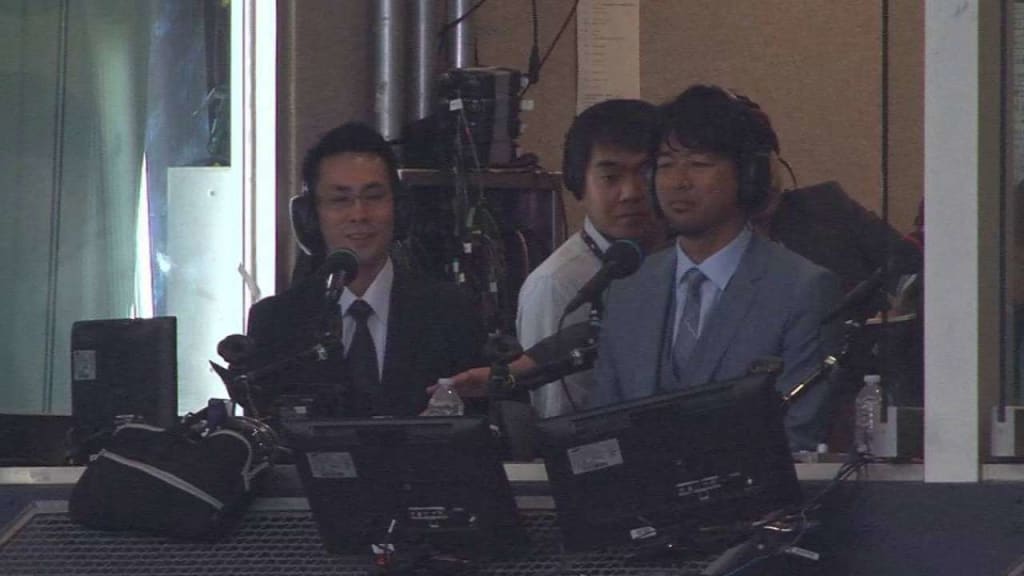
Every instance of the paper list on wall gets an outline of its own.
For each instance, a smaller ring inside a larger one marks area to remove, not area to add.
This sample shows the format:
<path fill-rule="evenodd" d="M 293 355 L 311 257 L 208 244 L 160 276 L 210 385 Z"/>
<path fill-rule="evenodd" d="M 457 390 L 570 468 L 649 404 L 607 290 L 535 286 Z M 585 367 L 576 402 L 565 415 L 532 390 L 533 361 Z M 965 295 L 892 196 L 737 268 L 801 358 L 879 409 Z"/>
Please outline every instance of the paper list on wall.
<path fill-rule="evenodd" d="M 577 113 L 597 102 L 611 98 L 640 98 L 639 43 L 639 0 L 581 0 L 578 6 L 577 19 L 577 51 L 578 55 L 577 102 Z"/>

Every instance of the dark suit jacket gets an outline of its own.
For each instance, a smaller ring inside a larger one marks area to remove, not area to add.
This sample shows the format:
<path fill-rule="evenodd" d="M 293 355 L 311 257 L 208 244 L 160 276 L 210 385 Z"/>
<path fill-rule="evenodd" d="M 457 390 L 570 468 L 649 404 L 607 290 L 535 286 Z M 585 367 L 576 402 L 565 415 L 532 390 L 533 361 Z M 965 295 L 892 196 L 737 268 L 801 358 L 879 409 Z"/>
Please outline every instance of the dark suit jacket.
<path fill-rule="evenodd" d="M 391 295 L 381 386 L 378 393 L 368 397 L 354 397 L 342 380 L 344 359 L 340 350 L 336 350 L 324 361 L 305 360 L 263 384 L 279 393 L 299 393 L 320 387 L 328 416 L 356 416 L 379 415 L 414 416 L 425 408 L 428 398 L 425 388 L 437 380 L 482 363 L 480 356 L 485 334 L 472 306 L 455 285 L 430 280 L 396 265 Z M 295 351 L 309 348 L 322 330 L 326 307 L 322 280 L 314 275 L 283 293 L 261 300 L 252 307 L 249 314 L 248 336 L 253 339 L 259 363 L 266 363 Z M 339 314 L 335 305 L 332 314 Z"/>
<path fill-rule="evenodd" d="M 669 248 L 649 256 L 636 274 L 614 283 L 609 291 L 599 347 L 592 398 L 595 405 L 609 404 L 644 397 L 670 390 L 743 376 L 752 361 L 767 356 L 781 357 L 785 367 L 776 385 L 781 394 L 788 391 L 819 367 L 827 354 L 836 352 L 841 343 L 838 325 L 821 326 L 821 320 L 842 297 L 836 276 L 776 244 L 754 235 L 737 269 L 705 325 L 681 382 L 674 381 L 671 368 L 671 339 L 674 317 L 675 248 Z M 820 382 L 808 390 L 789 407 L 785 422 L 793 448 L 812 449 L 823 439 L 833 390 L 830 382 Z"/>

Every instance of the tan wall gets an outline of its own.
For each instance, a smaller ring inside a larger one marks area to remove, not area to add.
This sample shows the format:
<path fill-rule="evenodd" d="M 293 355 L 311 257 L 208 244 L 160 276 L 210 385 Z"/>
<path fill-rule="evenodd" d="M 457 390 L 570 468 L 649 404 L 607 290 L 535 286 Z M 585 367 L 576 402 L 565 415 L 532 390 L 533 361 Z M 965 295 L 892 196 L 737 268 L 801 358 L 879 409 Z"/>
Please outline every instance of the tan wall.
<path fill-rule="evenodd" d="M 818 0 L 642 0 L 641 5 L 641 96 L 658 103 L 696 82 L 720 84 L 750 96 L 770 114 L 781 139 L 784 157 L 792 163 L 802 185 L 834 178 L 867 207 L 881 212 L 882 84 L 881 14 L 878 2 L 822 2 Z M 279 0 L 282 44 L 280 74 L 281 122 L 280 181 L 294 184 L 301 154 L 323 131 L 349 118 L 372 120 L 372 53 L 370 0 Z M 890 15 L 889 162 L 889 218 L 898 229 L 909 230 L 921 195 L 923 179 L 923 8 L 918 2 L 892 2 Z M 576 37 L 573 21 L 543 69 L 540 83 L 529 90 L 536 109 L 523 115 L 526 128 L 520 141 L 524 149 L 538 154 L 545 168 L 559 170 L 562 139 L 575 111 Z M 525 70 L 531 38 L 530 0 L 488 1 L 475 15 L 480 63 Z M 539 1 L 541 49 L 546 49 L 573 4 L 572 0 Z M 578 223 L 581 215 L 569 196 L 570 224 Z M 280 190 L 282 197 L 295 189 L 293 185 Z"/>

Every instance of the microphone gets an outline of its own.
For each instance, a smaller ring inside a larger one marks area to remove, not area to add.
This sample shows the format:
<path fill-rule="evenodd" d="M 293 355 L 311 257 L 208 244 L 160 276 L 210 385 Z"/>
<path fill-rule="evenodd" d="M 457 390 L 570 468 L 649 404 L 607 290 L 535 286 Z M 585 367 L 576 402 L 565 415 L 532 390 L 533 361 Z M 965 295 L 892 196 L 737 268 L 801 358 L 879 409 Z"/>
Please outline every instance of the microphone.
<path fill-rule="evenodd" d="M 592 368 L 595 362 L 597 354 L 597 344 L 576 348 L 559 359 L 541 364 L 535 367 L 525 370 L 517 376 L 513 377 L 510 386 L 513 392 L 522 390 L 531 391 L 562 377 L 571 375 Z"/>
<path fill-rule="evenodd" d="M 358 258 L 355 252 L 349 249 L 339 249 L 328 255 L 318 273 L 326 277 L 326 298 L 330 303 L 338 300 L 344 287 L 357 277 L 359 265 Z"/>
<path fill-rule="evenodd" d="M 604 254 L 602 267 L 579 291 L 566 307 L 562 315 L 568 315 L 577 309 L 585 303 L 594 301 L 610 284 L 614 280 L 629 276 L 637 270 L 643 261 L 643 253 L 638 244 L 632 241 L 619 239 L 612 243 Z"/>
<path fill-rule="evenodd" d="M 840 316 L 865 303 L 876 294 L 883 284 L 885 279 L 885 267 L 879 267 L 872 275 L 859 283 L 851 290 L 847 293 L 839 304 L 822 319 L 821 324 L 826 324 L 834 320 Z"/>

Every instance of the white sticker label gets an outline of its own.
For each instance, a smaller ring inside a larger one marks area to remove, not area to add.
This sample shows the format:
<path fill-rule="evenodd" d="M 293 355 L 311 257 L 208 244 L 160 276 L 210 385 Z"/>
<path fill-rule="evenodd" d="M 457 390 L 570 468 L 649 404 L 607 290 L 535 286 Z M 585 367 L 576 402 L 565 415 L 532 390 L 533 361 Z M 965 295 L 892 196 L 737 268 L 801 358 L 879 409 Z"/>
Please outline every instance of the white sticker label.
<path fill-rule="evenodd" d="M 574 475 L 578 475 L 623 464 L 620 446 L 616 438 L 613 438 L 571 448 L 567 452 L 570 465 Z"/>
<path fill-rule="evenodd" d="M 95 380 L 97 376 L 96 355 L 96 350 L 74 350 L 72 354 L 72 379 L 75 381 L 88 381 Z"/>
<path fill-rule="evenodd" d="M 463 109 L 463 103 L 461 99 L 454 99 L 449 102 L 449 111 L 455 111 Z"/>
<path fill-rule="evenodd" d="M 633 529 L 628 532 L 632 541 L 650 538 L 657 536 L 657 530 L 652 526 L 644 526 Z"/>
<path fill-rule="evenodd" d="M 311 452 L 307 454 L 307 460 L 310 466 L 312 477 L 317 478 L 350 479 L 357 478 L 358 476 L 355 464 L 350 453 L 346 452 Z"/>

